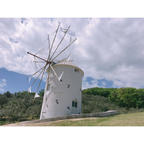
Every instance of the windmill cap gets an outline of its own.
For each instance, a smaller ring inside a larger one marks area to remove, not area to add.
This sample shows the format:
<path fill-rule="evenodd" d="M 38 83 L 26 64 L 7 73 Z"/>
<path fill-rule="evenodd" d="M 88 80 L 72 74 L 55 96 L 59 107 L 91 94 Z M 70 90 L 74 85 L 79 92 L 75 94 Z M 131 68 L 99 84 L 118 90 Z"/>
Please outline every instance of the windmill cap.
<path fill-rule="evenodd" d="M 81 71 L 81 72 L 84 77 L 84 71 L 82 69 L 75 65 L 71 64 L 66 64 L 58 63 L 60 64 L 56 64 L 52 67 L 59 66 L 67 66 L 75 68 Z"/>

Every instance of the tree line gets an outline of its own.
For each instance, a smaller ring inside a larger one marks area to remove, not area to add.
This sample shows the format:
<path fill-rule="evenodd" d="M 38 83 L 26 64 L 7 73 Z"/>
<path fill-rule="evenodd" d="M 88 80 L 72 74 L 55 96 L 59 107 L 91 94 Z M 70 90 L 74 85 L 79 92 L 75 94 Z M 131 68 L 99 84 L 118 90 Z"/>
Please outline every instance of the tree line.
<path fill-rule="evenodd" d="M 143 109 L 144 107 L 144 89 L 128 88 L 102 88 L 94 87 L 96 88 L 91 88 L 83 90 L 82 93 L 82 113 L 91 113 L 105 111 L 113 109 L 117 109 L 117 110 L 134 108 L 135 109 Z M 25 120 L 39 119 L 42 102 L 43 98 L 44 92 L 42 89 L 39 93 L 40 97 L 35 99 L 34 98 L 34 94 L 36 93 L 30 93 L 26 92 L 26 91 L 13 93 L 7 92 L 0 94 L 0 124 L 6 122 L 24 121 Z"/>
<path fill-rule="evenodd" d="M 0 121 L 19 121 L 35 119 L 39 118 L 40 112 L 42 101 L 43 94 L 43 90 L 39 92 L 40 97 L 35 99 L 34 98 L 34 93 L 29 93 L 25 91 L 23 92 L 18 92 L 13 94 L 9 92 L 3 93 L 5 94 L 0 94 Z"/>
<path fill-rule="evenodd" d="M 121 107 L 130 108 L 144 108 L 144 89 L 128 88 L 89 88 L 91 89 L 87 89 L 83 90 L 83 94 L 96 95 L 98 95 L 103 96 L 107 98 L 112 102 Z"/>

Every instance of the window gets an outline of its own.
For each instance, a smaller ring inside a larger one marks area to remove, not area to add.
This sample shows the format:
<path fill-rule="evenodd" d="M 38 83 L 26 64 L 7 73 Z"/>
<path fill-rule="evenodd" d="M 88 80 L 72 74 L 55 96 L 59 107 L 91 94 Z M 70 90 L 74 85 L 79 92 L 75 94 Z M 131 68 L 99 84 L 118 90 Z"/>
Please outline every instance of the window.
<path fill-rule="evenodd" d="M 74 72 L 79 72 L 79 69 L 75 68 L 74 67 Z"/>
<path fill-rule="evenodd" d="M 57 100 L 56 98 L 56 103 L 59 104 L 58 98 Z"/>
<path fill-rule="evenodd" d="M 62 82 L 62 79 L 60 79 L 60 82 Z"/>
<path fill-rule="evenodd" d="M 74 107 L 75 103 L 76 102 L 72 101 L 72 107 Z"/>
<path fill-rule="evenodd" d="M 77 102 L 75 102 L 75 106 L 77 109 Z"/>
<path fill-rule="evenodd" d="M 70 84 L 69 85 L 68 83 L 67 88 L 70 88 Z"/>
<path fill-rule="evenodd" d="M 72 107 L 78 108 L 77 107 L 77 101 L 72 101 Z"/>

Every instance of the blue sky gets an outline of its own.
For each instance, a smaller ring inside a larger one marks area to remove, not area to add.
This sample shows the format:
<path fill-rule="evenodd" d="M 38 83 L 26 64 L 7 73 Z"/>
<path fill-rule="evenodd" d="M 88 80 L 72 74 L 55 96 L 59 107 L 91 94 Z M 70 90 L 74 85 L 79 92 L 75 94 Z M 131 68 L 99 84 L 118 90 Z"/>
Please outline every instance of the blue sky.
<path fill-rule="evenodd" d="M 1 90 L 1 93 L 8 91 L 13 92 L 11 93 L 22 91 L 27 91 L 30 85 L 29 80 L 28 82 L 29 76 L 27 75 L 21 74 L 11 71 L 9 71 L 4 68 L 0 68 L 0 79 L 4 81 L 5 85 L 2 86 L 0 90 Z M 104 87 L 109 88 L 107 87 L 112 87 L 113 83 L 112 81 L 108 81 L 104 79 L 101 79 L 97 80 L 97 86 L 100 87 Z M 93 82 L 94 84 L 95 79 L 91 77 L 87 77 L 86 80 L 86 82 L 90 83 L 88 84 L 93 87 Z M 43 90 L 45 86 L 45 82 L 43 81 L 40 87 L 40 91 L 42 88 Z M 35 91 L 34 87 L 32 90 L 33 91 Z"/>
<path fill-rule="evenodd" d="M 83 84 L 83 88 L 96 87 L 133 87 L 140 88 L 144 87 L 144 79 L 143 75 L 144 69 L 144 39 L 143 41 L 144 33 L 144 19 L 136 18 L 119 18 L 121 19 L 113 18 L 64 18 L 60 19 L 52 18 L 40 18 L 36 19 L 26 18 L 12 18 L 10 19 L 0 18 L 0 86 L 0 93 L 7 91 L 13 92 L 27 90 L 29 86 L 27 79 L 28 75 L 31 75 L 36 69 L 32 61 L 34 60 L 29 56 L 25 53 L 28 51 L 35 53 L 41 48 L 44 50 L 39 53 L 43 57 L 47 57 L 47 34 L 53 35 L 57 26 L 60 21 L 64 28 L 71 24 L 71 28 L 69 32 L 69 36 L 76 37 L 77 41 L 72 45 L 68 51 L 59 57 L 59 60 L 67 56 L 71 53 L 71 59 L 75 61 L 73 63 L 80 67 L 84 72 Z M 40 88 L 44 88 L 44 81 L 42 87 Z"/>
<path fill-rule="evenodd" d="M 5 84 L 1 90 L 1 92 L 4 92 L 9 91 L 13 93 L 16 92 L 23 91 L 27 91 L 30 85 L 29 81 L 28 80 L 29 76 L 27 75 L 21 74 L 11 71 L 6 70 L 5 68 L 1 68 L 0 71 L 0 79 L 4 79 L 6 84 Z M 46 82 L 42 82 L 40 89 L 44 89 L 45 83 Z M 34 88 L 33 91 L 35 90 Z"/>

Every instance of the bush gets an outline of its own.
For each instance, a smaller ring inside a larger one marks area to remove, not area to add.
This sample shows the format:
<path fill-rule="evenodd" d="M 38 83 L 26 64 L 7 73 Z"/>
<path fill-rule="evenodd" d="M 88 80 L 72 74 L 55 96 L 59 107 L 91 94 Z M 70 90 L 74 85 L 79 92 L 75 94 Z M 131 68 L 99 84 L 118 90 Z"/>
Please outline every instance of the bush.
<path fill-rule="evenodd" d="M 144 108 L 144 89 L 128 88 L 99 88 L 95 87 L 97 88 L 92 88 L 83 90 L 83 94 L 93 95 L 97 95 L 102 96 L 107 98 L 112 102 L 121 107 L 124 107 L 128 109 L 131 108 Z"/>
<path fill-rule="evenodd" d="M 1 108 L 0 113 L 0 120 L 5 119 L 7 119 L 9 121 L 16 121 L 27 120 L 39 118 L 41 108 L 42 100 L 42 95 L 40 98 L 34 99 L 34 93 L 30 93 L 23 91 L 25 92 L 20 92 L 12 94 L 5 93 L 4 94 L 0 96 L 0 104 Z M 8 96 L 6 95 L 8 94 Z"/>
<path fill-rule="evenodd" d="M 128 88 L 99 88 L 95 87 L 97 88 L 86 89 L 82 91 L 82 112 L 85 113 L 92 113 L 105 111 L 114 109 L 119 111 L 120 112 L 125 112 L 143 110 L 144 106 L 144 89 Z M 39 118 L 40 114 L 41 108 L 44 92 L 44 90 L 39 91 L 40 98 L 34 99 L 34 93 L 23 92 L 19 92 L 12 94 L 9 92 L 3 93 L 5 94 L 0 94 L 0 121 L 6 121 L 10 122 L 26 120 L 30 120 Z"/>
<path fill-rule="evenodd" d="M 110 102 L 108 98 L 104 97 L 105 96 L 91 95 L 83 94 L 82 101 L 82 112 L 85 113 L 90 113 L 101 112 L 114 109 L 119 109 L 119 107 L 114 104 L 115 103 Z"/>
<path fill-rule="evenodd" d="M 109 97 L 110 93 L 111 95 L 111 92 L 115 90 L 115 88 L 100 88 L 96 87 L 94 88 L 90 88 L 83 90 L 83 94 L 96 95 L 107 97 Z"/>
<path fill-rule="evenodd" d="M 2 95 L 0 95 L 0 106 L 2 109 L 3 105 L 4 105 L 8 102 L 8 98 L 6 96 Z"/>
<path fill-rule="evenodd" d="M 109 99 L 113 102 L 114 102 L 118 105 L 122 107 L 131 108 L 144 108 L 144 89 L 128 88 L 119 88 L 121 89 L 117 89 L 111 92 L 110 96 L 109 94 Z"/>

